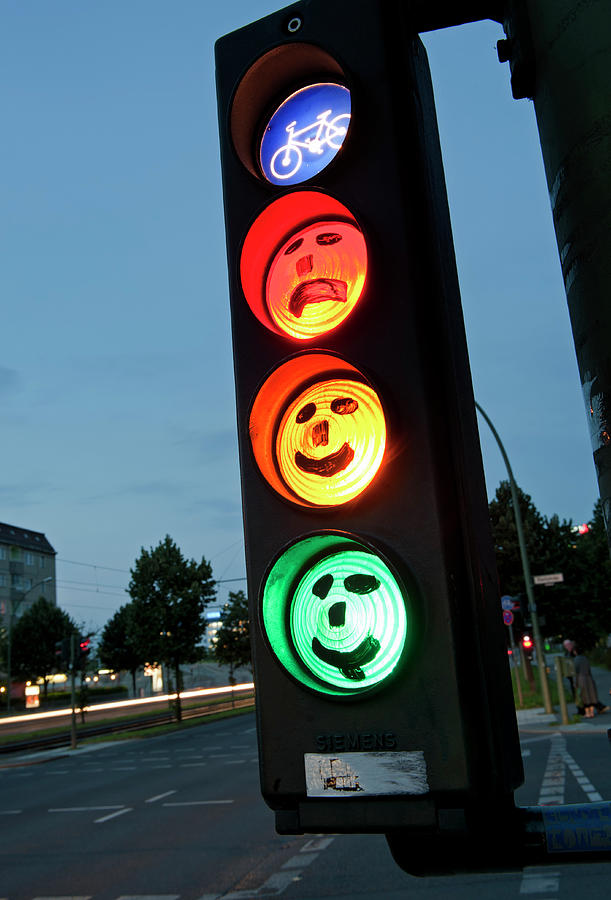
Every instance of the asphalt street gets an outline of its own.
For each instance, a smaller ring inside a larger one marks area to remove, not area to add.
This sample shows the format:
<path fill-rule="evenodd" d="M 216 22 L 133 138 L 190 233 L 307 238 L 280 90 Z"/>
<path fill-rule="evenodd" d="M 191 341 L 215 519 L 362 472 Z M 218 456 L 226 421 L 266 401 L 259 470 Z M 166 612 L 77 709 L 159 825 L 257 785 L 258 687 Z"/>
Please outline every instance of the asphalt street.
<path fill-rule="evenodd" d="M 550 900 L 587 892 L 588 900 L 608 900 L 611 869 L 608 864 L 542 867 L 500 874 L 426 878 L 409 877 L 395 866 L 383 837 L 364 835 L 280 836 L 275 833 L 273 816 L 259 796 L 255 724 L 253 713 L 154 738 L 92 745 L 74 753 L 63 751 L 45 762 L 11 765 L 0 770 L 0 900 L 76 900 L 247 900 L 281 895 L 286 900 L 396 900 L 400 898 L 500 900 L 531 894 Z M 611 748 L 603 726 L 611 726 L 611 715 L 600 717 L 597 728 L 561 731 L 540 718 L 521 734 L 527 780 L 516 799 L 522 805 L 611 799 Z"/>

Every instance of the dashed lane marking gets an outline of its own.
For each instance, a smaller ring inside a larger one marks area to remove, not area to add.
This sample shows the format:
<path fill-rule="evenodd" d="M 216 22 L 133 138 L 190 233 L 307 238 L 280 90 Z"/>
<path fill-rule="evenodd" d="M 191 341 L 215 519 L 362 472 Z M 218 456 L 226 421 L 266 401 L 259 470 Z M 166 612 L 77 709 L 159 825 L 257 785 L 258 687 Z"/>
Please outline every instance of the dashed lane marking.
<path fill-rule="evenodd" d="M 221 800 L 206 800 L 174 802 L 164 803 L 163 807 L 185 807 L 190 806 L 213 805 L 225 805 L 234 803 L 234 799 L 223 799 Z"/>
<path fill-rule="evenodd" d="M 94 824 L 103 823 L 117 817 L 125 814 L 133 810 L 133 808 L 126 807 L 116 811 L 100 818 L 94 820 Z"/>
<path fill-rule="evenodd" d="M 153 803 L 165 798 L 177 792 L 174 790 L 169 790 L 169 791 L 159 794 L 145 800 L 145 803 Z"/>
<path fill-rule="evenodd" d="M 180 895 L 171 895 L 123 895 L 116 899 L 118 900 L 179 900 Z"/>
<path fill-rule="evenodd" d="M 49 808 L 48 812 L 52 813 L 75 812 L 107 811 L 123 809 L 124 805 L 105 805 L 103 806 L 84 806 L 78 807 L 56 808 Z"/>

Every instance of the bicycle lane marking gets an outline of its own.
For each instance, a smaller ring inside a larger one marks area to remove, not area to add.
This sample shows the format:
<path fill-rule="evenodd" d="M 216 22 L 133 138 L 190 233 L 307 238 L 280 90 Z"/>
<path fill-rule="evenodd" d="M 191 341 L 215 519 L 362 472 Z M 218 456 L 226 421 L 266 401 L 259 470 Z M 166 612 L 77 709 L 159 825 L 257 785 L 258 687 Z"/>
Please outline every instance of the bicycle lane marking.
<path fill-rule="evenodd" d="M 565 789 L 565 763 L 566 743 L 561 734 L 557 733 L 543 739 L 550 740 L 550 750 L 540 789 L 538 801 L 538 806 L 551 805 L 558 805 L 564 803 Z M 551 871 L 546 867 L 526 867 L 523 871 L 520 886 L 520 894 L 545 894 L 549 899 L 554 894 L 558 895 L 560 887 L 560 871 Z"/>
<path fill-rule="evenodd" d="M 268 877 L 264 883 L 257 888 L 234 891 L 222 895 L 223 900 L 248 900 L 252 898 L 275 896 L 283 892 L 293 883 L 301 880 L 304 869 L 317 859 L 322 851 L 326 849 L 333 841 L 335 836 L 318 835 L 304 843 L 299 852 L 284 863 L 279 871 Z"/>

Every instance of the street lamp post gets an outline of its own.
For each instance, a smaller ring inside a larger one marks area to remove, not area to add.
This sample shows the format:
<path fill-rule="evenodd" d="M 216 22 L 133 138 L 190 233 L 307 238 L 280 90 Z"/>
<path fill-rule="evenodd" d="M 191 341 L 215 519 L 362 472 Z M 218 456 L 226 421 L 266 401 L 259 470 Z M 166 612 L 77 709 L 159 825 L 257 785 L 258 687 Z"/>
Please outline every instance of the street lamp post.
<path fill-rule="evenodd" d="M 499 436 L 492 422 L 480 405 L 476 401 L 475 406 L 488 425 L 498 445 L 507 469 L 510 486 L 515 521 L 527 597 L 528 607 L 533 627 L 533 635 L 537 657 L 543 699 L 546 713 L 553 713 L 549 685 L 547 679 L 546 662 L 543 643 L 540 632 L 535 600 L 532 585 L 532 579 L 526 545 L 516 483 L 507 454 Z"/>
<path fill-rule="evenodd" d="M 10 715 L 11 701 L 11 656 L 12 634 L 12 626 L 14 614 L 27 595 L 41 585 L 48 583 L 53 580 L 52 576 L 48 576 L 25 591 L 13 609 L 12 599 L 9 593 L 7 612 L 8 623 L 7 632 L 7 711 Z"/>

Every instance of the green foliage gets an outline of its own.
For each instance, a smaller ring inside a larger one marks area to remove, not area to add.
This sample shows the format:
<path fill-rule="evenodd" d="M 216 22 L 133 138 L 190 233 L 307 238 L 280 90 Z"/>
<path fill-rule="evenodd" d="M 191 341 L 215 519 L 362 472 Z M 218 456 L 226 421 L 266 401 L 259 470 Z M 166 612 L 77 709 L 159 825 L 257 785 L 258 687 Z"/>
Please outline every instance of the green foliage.
<path fill-rule="evenodd" d="M 46 599 L 41 597 L 13 624 L 11 646 L 11 669 L 13 677 L 32 681 L 39 677 L 43 678 L 57 668 L 56 643 L 67 638 L 77 631 L 77 627 L 69 615 Z"/>
<path fill-rule="evenodd" d="M 135 691 L 135 675 L 137 668 L 146 662 L 146 650 L 136 642 L 132 621 L 133 613 L 133 605 L 129 603 L 122 606 L 104 626 L 98 648 L 98 654 L 103 665 L 116 671 L 127 671 L 131 673 Z"/>
<path fill-rule="evenodd" d="M 589 531 L 583 535 L 573 532 L 571 520 L 560 520 L 556 514 L 549 518 L 540 515 L 530 496 L 518 489 L 520 508 L 522 514 L 527 551 L 532 575 L 562 572 L 565 581 L 549 587 L 534 586 L 538 615 L 546 620 L 541 632 L 560 641 L 564 638 L 575 640 L 585 651 L 594 647 L 601 637 L 611 631 L 611 605 L 610 601 L 611 563 L 600 501 L 595 504 Z M 509 482 L 502 481 L 490 505 L 490 512 L 501 594 L 525 595 L 525 587 L 514 517 Z"/>
<path fill-rule="evenodd" d="M 220 616 L 222 624 L 217 633 L 214 645 L 214 655 L 219 665 L 228 665 L 233 675 L 233 669 L 243 666 L 252 667 L 251 658 L 249 616 L 247 599 L 243 591 L 229 593 L 227 602 L 224 606 Z"/>
<path fill-rule="evenodd" d="M 211 566 L 203 557 L 200 563 L 186 559 L 168 534 L 158 546 L 147 551 L 143 548 L 132 570 L 128 591 L 132 599 L 129 620 L 129 630 L 134 645 L 147 662 L 163 663 L 174 670 L 177 690 L 181 689 L 180 664 L 197 661 L 199 653 L 198 647 L 206 630 L 205 607 L 216 595 Z M 181 716 L 179 700 L 177 702 L 177 719 Z"/>

